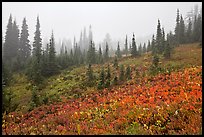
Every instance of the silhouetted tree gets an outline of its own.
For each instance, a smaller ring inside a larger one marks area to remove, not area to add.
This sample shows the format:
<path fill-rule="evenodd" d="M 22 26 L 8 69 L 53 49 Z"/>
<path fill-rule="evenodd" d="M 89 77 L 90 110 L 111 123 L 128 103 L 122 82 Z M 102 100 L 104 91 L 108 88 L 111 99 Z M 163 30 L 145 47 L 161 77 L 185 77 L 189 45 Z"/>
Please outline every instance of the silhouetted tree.
<path fill-rule="evenodd" d="M 185 43 L 185 26 L 184 21 L 182 15 L 180 17 L 179 32 L 179 43 L 181 44 Z"/>
<path fill-rule="evenodd" d="M 125 45 L 125 54 L 127 57 L 128 51 L 128 45 L 127 36 L 126 34 Z"/>
<path fill-rule="evenodd" d="M 176 21 L 175 34 L 176 42 L 177 44 L 175 45 L 178 45 L 180 40 L 180 36 L 179 38 L 180 34 L 179 36 L 180 32 L 180 22 L 179 9 L 177 9 L 177 14 Z"/>
<path fill-rule="evenodd" d="M 104 59 L 106 62 L 109 58 L 109 50 L 108 43 L 106 41 L 106 46 L 104 55 Z"/>
<path fill-rule="evenodd" d="M 28 25 L 26 23 L 26 18 L 24 18 L 23 21 L 21 32 L 20 38 L 19 51 L 20 61 L 23 66 L 25 65 L 26 60 L 30 57 L 31 53 L 31 45 L 30 47 L 28 36 L 29 36 L 28 29 Z"/>
<path fill-rule="evenodd" d="M 190 18 L 189 17 L 188 29 L 187 27 L 186 38 L 186 42 L 191 43 L 192 41 L 192 23 Z"/>
<path fill-rule="evenodd" d="M 133 32 L 132 45 L 131 54 L 134 58 L 135 57 L 138 55 L 137 51 L 137 47 L 136 46 L 134 33 Z"/>
<path fill-rule="evenodd" d="M 118 41 L 118 45 L 116 53 L 115 53 L 118 58 L 121 58 L 121 54 L 119 42 Z"/>

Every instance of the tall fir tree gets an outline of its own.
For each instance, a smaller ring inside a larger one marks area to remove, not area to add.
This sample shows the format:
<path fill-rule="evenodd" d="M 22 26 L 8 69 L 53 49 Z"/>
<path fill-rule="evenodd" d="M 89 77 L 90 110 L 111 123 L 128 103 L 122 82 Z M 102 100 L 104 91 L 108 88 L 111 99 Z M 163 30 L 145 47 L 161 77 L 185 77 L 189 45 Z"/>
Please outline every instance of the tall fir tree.
<path fill-rule="evenodd" d="M 116 53 L 117 58 L 121 58 L 123 56 L 121 54 L 119 42 L 118 41 L 118 45 L 115 55 Z"/>
<path fill-rule="evenodd" d="M 142 54 L 142 44 L 140 43 L 138 50 L 138 55 L 141 56 Z"/>
<path fill-rule="evenodd" d="M 104 59 L 106 62 L 109 58 L 109 47 L 107 42 L 106 41 L 106 46 L 104 55 Z"/>
<path fill-rule="evenodd" d="M 28 43 L 30 42 L 28 38 L 29 35 L 28 30 L 28 26 L 26 22 L 26 18 L 23 19 L 23 20 L 21 32 L 20 39 L 19 50 L 19 54 L 21 63 L 25 64 L 25 61 L 30 57 L 31 53 L 31 45 Z"/>
<path fill-rule="evenodd" d="M 48 68 L 49 66 L 48 72 L 49 70 L 48 74 L 51 75 L 58 73 L 57 72 L 56 56 L 55 54 L 56 54 L 55 48 L 55 44 L 53 30 L 52 32 L 49 45 L 49 52 L 48 50 L 49 56 L 49 63 Z"/>
<path fill-rule="evenodd" d="M 156 39 L 155 48 L 157 54 L 161 54 L 162 52 L 162 32 L 160 22 L 160 20 L 158 20 L 157 31 Z"/>
<path fill-rule="evenodd" d="M 185 43 L 185 26 L 184 21 L 182 15 L 180 17 L 179 33 L 179 43 L 181 44 Z"/>
<path fill-rule="evenodd" d="M 180 29 L 180 22 L 179 9 L 177 9 L 177 15 L 176 20 L 175 33 L 176 45 L 178 45 L 180 40 L 180 36 L 179 38 L 180 34 L 179 36 L 180 32 L 179 33 Z"/>
<path fill-rule="evenodd" d="M 172 50 L 172 46 L 170 40 L 170 36 L 171 35 L 167 34 L 167 38 L 166 45 L 164 51 L 164 56 L 166 59 L 170 59 L 171 57 Z"/>
<path fill-rule="evenodd" d="M 13 26 L 12 20 L 12 16 L 11 13 L 9 18 L 6 32 L 4 45 L 3 50 L 4 54 L 3 52 L 4 57 L 3 55 L 3 60 L 7 61 L 5 63 L 6 65 L 8 61 L 9 63 L 13 57 L 13 52 L 12 54 L 13 48 L 12 40 L 13 42 L 12 35 L 13 35 L 12 32 L 13 34 L 12 30 Z"/>
<path fill-rule="evenodd" d="M 90 82 L 94 80 L 93 70 L 92 69 L 91 64 L 89 64 L 87 70 L 86 75 L 87 77 L 87 81 Z"/>
<path fill-rule="evenodd" d="M 13 56 L 16 57 L 17 57 L 19 48 L 19 30 L 15 19 L 13 24 L 12 31 L 12 38 L 13 50 L 12 48 L 13 52 Z"/>
<path fill-rule="evenodd" d="M 137 54 L 137 49 L 135 39 L 134 33 L 133 32 L 132 45 L 131 54 L 134 58 L 135 57 L 139 54 Z"/>
<path fill-rule="evenodd" d="M 125 43 L 125 54 L 127 57 L 128 51 L 128 43 L 127 36 L 126 34 Z"/>
<path fill-rule="evenodd" d="M 162 36 L 161 49 L 160 48 L 161 52 L 162 53 L 163 53 L 166 45 L 165 36 L 165 32 L 163 27 L 162 30 Z"/>
<path fill-rule="evenodd" d="M 191 43 L 192 41 L 192 23 L 190 18 L 189 17 L 188 27 L 186 33 L 186 42 Z"/>
<path fill-rule="evenodd" d="M 39 16 L 38 15 L 37 20 L 36 29 L 34 38 L 33 47 L 33 61 L 32 66 L 31 70 L 32 69 L 30 73 L 31 73 L 30 77 L 32 81 L 33 79 L 34 84 L 38 84 L 37 85 L 41 83 L 43 77 L 42 76 L 42 68 L 41 59 L 42 53 L 41 55 L 42 49 L 41 50 L 42 46 L 42 42 L 40 28 Z"/>
<path fill-rule="evenodd" d="M 146 44 L 144 43 L 142 52 L 145 53 L 147 52 Z"/>
<path fill-rule="evenodd" d="M 147 52 L 151 51 L 151 45 L 150 40 L 148 40 L 147 51 Z"/>
<path fill-rule="evenodd" d="M 154 56 L 157 52 L 156 49 L 157 51 L 156 46 L 156 42 L 154 34 L 153 33 L 151 44 L 152 53 Z"/>
<path fill-rule="evenodd" d="M 99 47 L 98 60 L 99 64 L 103 63 L 103 56 L 101 46 L 100 44 Z"/>

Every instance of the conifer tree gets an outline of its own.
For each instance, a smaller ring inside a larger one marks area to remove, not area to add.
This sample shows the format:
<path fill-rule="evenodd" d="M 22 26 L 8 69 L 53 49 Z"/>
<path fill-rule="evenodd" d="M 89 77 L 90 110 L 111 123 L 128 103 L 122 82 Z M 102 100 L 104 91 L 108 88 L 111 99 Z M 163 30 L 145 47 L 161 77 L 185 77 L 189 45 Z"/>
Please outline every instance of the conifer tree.
<path fill-rule="evenodd" d="M 136 46 L 134 33 L 133 32 L 132 45 L 131 54 L 134 58 L 135 57 L 138 55 L 137 52 L 137 47 Z"/>
<path fill-rule="evenodd" d="M 104 87 L 105 79 L 104 72 L 104 68 L 102 68 L 100 75 L 100 77 L 98 85 L 98 89 L 103 89 Z"/>
<path fill-rule="evenodd" d="M 148 40 L 147 51 L 147 52 L 151 51 L 151 47 L 150 40 Z"/>
<path fill-rule="evenodd" d="M 142 54 L 142 47 L 141 42 L 138 49 L 138 55 L 141 56 Z"/>
<path fill-rule="evenodd" d="M 20 39 L 19 50 L 19 54 L 21 63 L 25 64 L 25 61 L 30 57 L 31 53 L 31 46 L 30 46 L 28 37 L 29 35 L 28 30 L 28 26 L 26 22 L 26 18 L 23 19 L 23 20 L 21 32 Z"/>
<path fill-rule="evenodd" d="M 169 37 L 167 37 L 167 41 L 164 51 L 164 56 L 167 60 L 168 59 L 171 57 L 171 53 L 172 49 L 170 44 Z"/>
<path fill-rule="evenodd" d="M 86 80 L 90 82 L 91 80 L 92 82 L 94 78 L 93 74 L 93 71 L 91 67 L 91 64 L 89 64 L 88 67 L 86 74 L 88 79 Z"/>
<path fill-rule="evenodd" d="M 41 54 L 42 48 L 41 50 L 42 44 L 41 40 L 42 41 L 40 34 L 41 36 L 40 28 L 39 17 L 37 17 L 37 21 L 35 34 L 34 38 L 33 47 L 33 58 L 32 69 L 30 73 L 32 74 L 30 75 L 29 75 L 31 79 L 36 84 L 40 84 L 42 80 L 42 73 L 41 58 Z"/>
<path fill-rule="evenodd" d="M 48 69 L 49 67 L 48 71 L 48 75 L 52 75 L 56 73 L 57 73 L 56 57 L 55 46 L 54 35 L 52 31 L 51 39 L 50 37 L 49 49 L 48 54 L 49 52 L 49 62 Z"/>
<path fill-rule="evenodd" d="M 190 18 L 189 17 L 188 29 L 187 27 L 186 38 L 186 42 L 191 43 L 192 41 L 192 23 Z"/>
<path fill-rule="evenodd" d="M 131 78 L 131 70 L 129 64 L 128 67 L 126 69 L 126 79 L 130 80 Z"/>
<path fill-rule="evenodd" d="M 114 66 L 117 70 L 118 68 L 118 60 L 116 56 L 114 59 L 113 67 Z"/>
<path fill-rule="evenodd" d="M 16 23 L 16 21 L 15 19 L 13 24 L 12 31 L 12 38 L 13 50 L 12 48 L 13 52 L 13 56 L 16 57 L 17 57 L 19 48 L 19 31 L 18 27 Z"/>
<path fill-rule="evenodd" d="M 120 81 L 123 81 L 125 77 L 124 70 L 124 65 L 121 65 L 120 68 L 120 78 L 119 76 Z"/>
<path fill-rule="evenodd" d="M 106 88 L 110 86 L 111 76 L 110 67 L 108 63 L 108 68 L 106 77 L 106 81 L 105 86 Z"/>
<path fill-rule="evenodd" d="M 127 57 L 128 51 L 128 45 L 127 36 L 126 34 L 125 45 L 125 54 Z"/>
<path fill-rule="evenodd" d="M 180 36 L 179 38 L 180 34 L 179 36 L 180 31 L 179 33 L 180 29 L 180 22 L 179 9 L 177 9 L 177 14 L 176 21 L 175 34 L 176 42 L 177 44 L 175 45 L 178 45 L 180 40 Z"/>
<path fill-rule="evenodd" d="M 147 52 L 146 44 L 144 43 L 142 52 L 145 53 Z"/>
<path fill-rule="evenodd" d="M 163 53 L 166 45 L 164 44 L 166 44 L 165 39 L 165 35 L 164 28 L 162 28 L 162 40 L 161 45 L 162 43 L 161 48 L 161 53 Z"/>
<path fill-rule="evenodd" d="M 160 20 L 158 20 L 157 31 L 156 39 L 155 48 L 157 54 L 161 54 L 162 52 L 162 32 L 160 22 Z"/>
<path fill-rule="evenodd" d="M 108 43 L 106 41 L 106 46 L 104 55 L 104 59 L 106 62 L 109 58 L 109 50 Z"/>
<path fill-rule="evenodd" d="M 157 51 L 155 50 L 157 50 L 156 47 L 156 41 L 154 37 L 154 34 L 152 37 L 151 47 L 152 49 L 152 55 L 155 55 Z"/>
<path fill-rule="evenodd" d="M 182 15 L 180 17 L 179 32 L 179 43 L 181 44 L 185 43 L 185 26 L 184 21 Z"/>
<path fill-rule="evenodd" d="M 11 52 L 13 48 L 12 41 L 12 31 L 13 25 L 12 20 L 12 16 L 11 13 L 9 18 L 6 32 L 4 45 L 3 50 L 4 54 L 3 59 L 6 59 L 6 61 L 10 62 L 12 57 L 12 53 Z"/>
<path fill-rule="evenodd" d="M 99 47 L 98 60 L 99 64 L 103 63 L 103 55 L 102 54 L 101 45 L 99 45 Z"/>
<path fill-rule="evenodd" d="M 117 58 L 121 58 L 121 55 L 119 42 L 118 41 L 118 45 L 116 53 Z"/>

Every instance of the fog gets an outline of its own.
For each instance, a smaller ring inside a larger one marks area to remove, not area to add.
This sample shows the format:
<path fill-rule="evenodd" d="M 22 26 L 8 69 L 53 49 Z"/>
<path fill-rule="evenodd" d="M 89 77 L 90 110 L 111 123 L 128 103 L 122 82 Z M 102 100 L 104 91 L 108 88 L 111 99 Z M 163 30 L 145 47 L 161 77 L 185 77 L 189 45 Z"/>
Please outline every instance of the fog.
<path fill-rule="evenodd" d="M 75 35 L 76 41 L 79 41 L 81 32 L 86 26 L 86 31 L 88 36 L 89 29 L 89 25 L 93 26 L 92 27 L 93 39 L 95 43 L 99 43 L 103 41 L 107 33 L 109 33 L 112 40 L 115 41 L 117 40 L 124 41 L 126 33 L 128 35 L 128 39 L 130 40 L 134 31 L 136 38 L 136 42 L 143 42 L 150 38 L 154 32 L 155 35 L 157 24 L 157 20 L 160 19 L 161 24 L 164 28 L 166 33 L 172 30 L 173 32 L 176 22 L 176 11 L 178 7 L 181 13 L 185 18 L 187 12 L 194 8 L 195 3 L 199 5 L 199 10 L 202 5 L 202 2 L 144 2 L 106 2 L 65 2 L 67 3 L 59 2 L 2 2 L 2 29 L 3 37 L 5 36 L 6 28 L 10 13 L 14 20 L 15 18 L 20 30 L 24 16 L 25 18 L 26 16 L 30 37 L 29 35 L 29 39 L 32 43 L 34 35 L 37 16 L 39 15 L 40 22 L 41 28 L 41 34 L 43 41 L 43 46 L 50 37 L 53 29 L 56 42 L 59 43 L 62 39 L 71 40 L 68 42 L 73 42 Z"/>

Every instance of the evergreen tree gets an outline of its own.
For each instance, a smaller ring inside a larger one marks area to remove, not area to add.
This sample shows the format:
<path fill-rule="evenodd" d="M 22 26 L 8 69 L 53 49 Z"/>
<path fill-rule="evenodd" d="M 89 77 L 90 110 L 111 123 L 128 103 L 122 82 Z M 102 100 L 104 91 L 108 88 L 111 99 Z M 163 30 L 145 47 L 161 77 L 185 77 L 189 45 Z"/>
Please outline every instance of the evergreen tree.
<path fill-rule="evenodd" d="M 129 48 L 128 53 L 131 54 L 132 50 L 131 41 L 129 44 Z"/>
<path fill-rule="evenodd" d="M 141 42 L 138 49 L 138 55 L 141 56 L 142 52 L 142 47 Z"/>
<path fill-rule="evenodd" d="M 179 36 L 180 33 L 179 30 L 180 32 L 180 22 L 179 9 L 177 9 L 177 14 L 176 21 L 175 34 L 176 42 L 178 46 L 180 40 L 180 36 L 179 38 L 180 34 Z"/>
<path fill-rule="evenodd" d="M 90 40 L 90 45 L 88 50 L 87 53 L 87 62 L 92 64 L 96 63 L 96 59 L 95 48 L 95 44 L 91 41 Z"/>
<path fill-rule="evenodd" d="M 34 38 L 33 47 L 33 61 L 32 66 L 31 70 L 32 69 L 30 73 L 32 74 L 30 75 L 29 75 L 35 84 L 40 84 L 42 80 L 42 76 L 41 72 L 42 74 L 41 70 L 42 72 L 41 61 L 41 52 L 42 42 L 41 42 L 42 40 L 40 34 L 41 36 L 40 28 L 39 17 L 37 17 L 37 21 L 35 34 Z"/>
<path fill-rule="evenodd" d="M 131 55 L 134 57 L 135 57 L 139 54 L 137 54 L 137 49 L 135 41 L 135 40 L 134 36 L 135 37 L 133 32 L 132 45 Z"/>
<path fill-rule="evenodd" d="M 109 50 L 108 43 L 106 41 L 106 46 L 104 55 L 104 59 L 106 62 L 109 58 Z"/>
<path fill-rule="evenodd" d="M 19 30 L 15 20 L 14 21 L 12 29 L 12 37 L 13 51 L 13 56 L 16 57 L 17 57 L 19 48 Z"/>
<path fill-rule="evenodd" d="M 88 82 L 93 81 L 94 77 L 93 75 L 93 71 L 91 67 L 91 64 L 89 64 L 88 67 L 86 74 L 88 79 L 87 80 Z"/>
<path fill-rule="evenodd" d="M 179 32 L 179 43 L 181 44 L 185 43 L 185 26 L 184 21 L 182 15 L 180 17 Z"/>
<path fill-rule="evenodd" d="M 96 54 L 95 43 L 93 41 L 92 52 L 92 62 L 95 63 L 96 63 Z"/>
<path fill-rule="evenodd" d="M 162 52 L 162 32 L 160 22 L 160 20 L 158 20 L 157 31 L 156 40 L 155 47 L 156 53 L 161 54 Z"/>
<path fill-rule="evenodd" d="M 11 61 L 11 58 L 13 58 L 13 52 L 12 54 L 13 47 L 12 40 L 13 42 L 12 35 L 12 31 L 13 25 L 12 20 L 12 16 L 10 13 L 10 15 L 7 27 L 5 38 L 4 47 L 3 47 L 4 49 L 3 50 L 4 54 L 3 59 L 4 59 L 9 62 Z M 5 63 L 7 64 L 6 61 Z"/>
<path fill-rule="evenodd" d="M 145 53 L 147 52 L 146 44 L 144 43 L 142 52 Z"/>
<path fill-rule="evenodd" d="M 56 57 L 55 52 L 56 54 L 55 49 L 55 45 L 54 36 L 53 31 L 50 39 L 49 48 L 48 54 L 49 52 L 49 62 L 48 69 L 49 67 L 48 71 L 48 75 L 52 75 L 56 73 L 57 73 Z"/>
<path fill-rule="evenodd" d="M 110 86 L 111 77 L 110 68 L 109 64 L 108 63 L 108 68 L 106 77 L 106 81 L 105 86 L 106 88 Z"/>
<path fill-rule="evenodd" d="M 126 77 L 129 81 L 131 78 L 131 70 L 129 64 L 128 67 L 126 69 Z"/>
<path fill-rule="evenodd" d="M 172 50 L 169 39 L 169 36 L 167 36 L 167 43 L 165 47 L 164 53 L 164 57 L 167 59 L 169 59 L 171 56 L 171 52 Z"/>
<path fill-rule="evenodd" d="M 156 50 L 156 41 L 154 37 L 154 34 L 152 37 L 151 47 L 152 49 L 152 54 L 155 55 L 157 51 Z"/>
<path fill-rule="evenodd" d="M 114 66 L 117 70 L 118 68 L 118 60 L 116 56 L 114 59 L 113 67 Z"/>
<path fill-rule="evenodd" d="M 166 45 L 164 44 L 166 44 L 165 39 L 165 35 L 164 28 L 162 28 L 162 40 L 161 45 L 162 43 L 161 48 L 161 52 L 163 53 Z"/>
<path fill-rule="evenodd" d="M 121 65 L 120 68 L 120 78 L 119 76 L 120 81 L 123 81 L 124 79 L 125 74 L 124 73 L 124 65 Z"/>
<path fill-rule="evenodd" d="M 127 36 L 126 34 L 125 45 L 125 54 L 127 57 L 128 51 L 128 45 Z"/>
<path fill-rule="evenodd" d="M 148 40 L 147 51 L 147 52 L 151 51 L 151 47 L 150 40 Z"/>
<path fill-rule="evenodd" d="M 191 43 L 192 41 L 192 23 L 190 18 L 189 17 L 188 29 L 187 27 L 186 38 L 186 42 Z"/>
<path fill-rule="evenodd" d="M 98 89 L 103 89 L 104 87 L 105 79 L 104 72 L 104 68 L 102 68 L 100 75 L 100 79 L 98 85 Z"/>
<path fill-rule="evenodd" d="M 116 53 L 117 58 L 121 58 L 121 55 L 119 42 L 118 41 L 118 45 Z"/>
<path fill-rule="evenodd" d="M 159 58 L 158 55 L 154 55 L 153 58 L 152 64 L 155 68 L 158 67 L 159 62 Z"/>
<path fill-rule="evenodd" d="M 26 23 L 26 18 L 23 19 L 23 20 L 21 32 L 20 39 L 19 49 L 19 53 L 21 64 L 22 62 L 24 66 L 26 60 L 30 57 L 31 53 L 31 45 L 30 47 L 28 36 L 29 36 L 28 29 L 28 25 Z"/>
<path fill-rule="evenodd" d="M 197 16 L 195 16 L 193 30 L 193 41 L 195 42 L 199 42 L 200 41 L 201 43 L 202 39 L 202 18 L 200 14 L 199 13 L 197 18 Z"/>
<path fill-rule="evenodd" d="M 99 47 L 98 60 L 99 64 L 103 63 L 103 55 L 102 54 L 101 45 L 99 45 Z"/>

